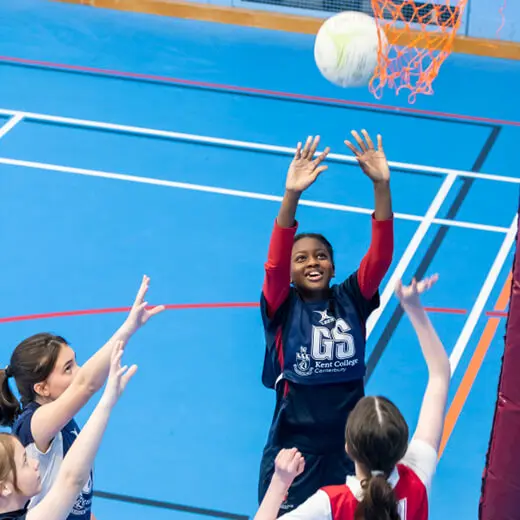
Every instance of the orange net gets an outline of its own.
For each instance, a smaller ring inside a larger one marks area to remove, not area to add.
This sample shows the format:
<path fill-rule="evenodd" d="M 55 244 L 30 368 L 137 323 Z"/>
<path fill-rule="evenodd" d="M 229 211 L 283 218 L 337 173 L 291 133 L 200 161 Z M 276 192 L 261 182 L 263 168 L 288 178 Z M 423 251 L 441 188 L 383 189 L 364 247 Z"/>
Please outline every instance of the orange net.
<path fill-rule="evenodd" d="M 370 91 L 379 99 L 385 86 L 398 92 L 404 89 L 410 90 L 409 100 L 412 104 L 418 94 L 433 94 L 432 83 L 437 76 L 442 65 L 451 52 L 456 34 L 462 22 L 464 11 L 468 0 L 458 0 L 456 5 L 450 5 L 450 0 L 438 0 L 434 2 L 407 0 L 371 0 L 376 23 L 386 34 L 388 41 L 386 45 L 381 41 L 379 47 L 378 65 L 370 84 Z"/>

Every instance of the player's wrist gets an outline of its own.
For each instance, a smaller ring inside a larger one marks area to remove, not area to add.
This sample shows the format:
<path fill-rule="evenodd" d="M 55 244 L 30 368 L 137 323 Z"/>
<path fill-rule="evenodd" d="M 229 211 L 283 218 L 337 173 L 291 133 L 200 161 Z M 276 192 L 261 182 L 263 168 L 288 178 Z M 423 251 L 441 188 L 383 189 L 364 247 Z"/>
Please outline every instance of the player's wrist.
<path fill-rule="evenodd" d="M 289 187 L 286 187 L 285 192 L 285 197 L 292 200 L 298 200 L 301 196 L 303 192 L 303 190 L 301 190 Z"/>
<path fill-rule="evenodd" d="M 272 479 L 271 484 L 274 490 L 284 495 L 286 494 L 290 487 L 294 479 L 283 477 L 276 472 L 275 472 Z"/>
<path fill-rule="evenodd" d="M 374 179 L 373 182 L 374 188 L 377 190 L 388 190 L 390 185 L 390 179 Z"/>

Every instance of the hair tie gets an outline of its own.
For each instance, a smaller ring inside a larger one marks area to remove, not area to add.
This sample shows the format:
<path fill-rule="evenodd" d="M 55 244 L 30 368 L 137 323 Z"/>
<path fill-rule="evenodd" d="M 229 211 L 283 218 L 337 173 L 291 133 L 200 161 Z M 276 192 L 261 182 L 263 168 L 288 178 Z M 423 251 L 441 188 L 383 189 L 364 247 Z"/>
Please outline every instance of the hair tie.
<path fill-rule="evenodd" d="M 7 380 L 8 379 L 13 376 L 11 369 L 11 368 L 8 364 L 4 369 Z"/>
<path fill-rule="evenodd" d="M 377 470 L 372 470 L 371 473 L 372 477 L 381 476 L 385 476 L 385 473 L 383 471 Z"/>

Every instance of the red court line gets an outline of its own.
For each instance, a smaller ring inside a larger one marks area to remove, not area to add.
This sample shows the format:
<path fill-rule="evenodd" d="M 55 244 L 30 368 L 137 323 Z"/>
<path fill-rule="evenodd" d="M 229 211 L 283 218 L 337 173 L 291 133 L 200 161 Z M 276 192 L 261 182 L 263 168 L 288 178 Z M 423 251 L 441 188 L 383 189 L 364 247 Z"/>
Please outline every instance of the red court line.
<path fill-rule="evenodd" d="M 129 312 L 132 307 L 116 307 L 114 308 L 90 309 L 46 313 L 26 315 L 15 316 L 0 318 L 0 323 L 7 323 L 12 322 L 65 317 L 71 317 L 87 315 L 92 315 Z M 255 302 L 231 302 L 227 303 L 209 303 L 187 304 L 165 304 L 166 310 L 206 309 L 225 308 L 242 308 L 259 307 L 259 304 Z"/>
<path fill-rule="evenodd" d="M 66 317 L 72 317 L 88 315 L 92 315 L 116 313 L 129 312 L 132 307 L 116 307 L 112 308 L 90 309 L 45 313 L 14 316 L 0 318 L 0 323 L 4 323 Z M 260 303 L 254 302 L 219 302 L 215 303 L 177 304 L 169 304 L 165 305 L 167 310 L 211 309 L 228 308 L 258 308 Z M 465 314 L 468 312 L 463 309 L 439 308 L 435 307 L 426 307 L 427 312 L 449 314 Z"/>
<path fill-rule="evenodd" d="M 106 69 L 77 65 L 73 65 L 5 56 L 0 56 L 0 62 L 42 67 L 52 69 L 97 74 L 114 77 L 138 79 L 215 89 L 236 92 L 265 95 L 291 99 L 295 99 L 366 108 L 383 110 L 398 113 L 404 113 L 465 121 L 469 121 L 490 124 L 520 127 L 520 121 L 513 121 L 474 116 L 404 107 L 398 107 L 382 104 L 349 100 L 278 91 L 199 81 L 176 78 L 164 76 Z"/>
<path fill-rule="evenodd" d="M 463 409 L 489 349 L 493 341 L 501 321 L 495 317 L 491 317 L 487 321 L 483 332 L 450 406 L 446 414 L 443 434 L 439 451 L 439 458 L 441 457 L 449 440 Z M 510 272 L 497 300 L 493 311 L 486 313 L 488 315 L 494 315 L 498 313 L 504 313 L 510 299 L 512 278 L 512 272 Z"/>
<path fill-rule="evenodd" d="M 507 312 L 505 311 L 488 311 L 485 313 L 487 317 L 499 317 L 497 318 L 507 317 Z"/>

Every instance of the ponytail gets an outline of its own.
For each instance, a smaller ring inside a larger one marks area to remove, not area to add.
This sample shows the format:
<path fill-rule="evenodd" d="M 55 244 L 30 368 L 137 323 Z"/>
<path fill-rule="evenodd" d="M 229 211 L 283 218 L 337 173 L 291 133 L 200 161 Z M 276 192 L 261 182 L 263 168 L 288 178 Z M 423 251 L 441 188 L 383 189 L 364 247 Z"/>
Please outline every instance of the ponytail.
<path fill-rule="evenodd" d="M 63 337 L 47 333 L 39 333 L 24 340 L 14 350 L 8 367 L 0 372 L 0 426 L 12 427 L 22 408 L 36 399 L 37 395 L 34 388 L 36 384 L 44 381 L 48 378 L 55 366 L 61 347 L 67 343 Z M 21 404 L 11 390 L 8 380 L 10 376 L 14 378 L 21 400 Z"/>
<path fill-rule="evenodd" d="M 407 451 L 409 430 L 405 420 L 398 408 L 387 398 L 380 396 L 362 397 L 348 417 L 346 429 L 346 443 L 348 455 L 368 473 L 369 477 L 361 482 L 363 497 L 355 510 L 355 520 L 401 520 L 398 511 L 398 502 L 392 486 L 387 479 Z"/>
<path fill-rule="evenodd" d="M 13 393 L 9 384 L 10 368 L 6 366 L 6 369 L 0 370 L 0 425 L 2 426 L 11 427 L 14 423 L 21 410 L 20 403 Z"/>
<path fill-rule="evenodd" d="M 355 520 L 401 520 L 398 511 L 398 502 L 396 496 L 392 487 L 383 474 L 373 476 L 361 482 L 364 490 L 364 496 L 357 506 L 355 513 Z"/>

